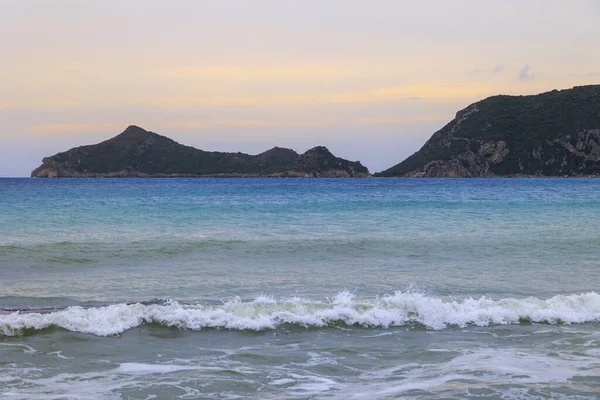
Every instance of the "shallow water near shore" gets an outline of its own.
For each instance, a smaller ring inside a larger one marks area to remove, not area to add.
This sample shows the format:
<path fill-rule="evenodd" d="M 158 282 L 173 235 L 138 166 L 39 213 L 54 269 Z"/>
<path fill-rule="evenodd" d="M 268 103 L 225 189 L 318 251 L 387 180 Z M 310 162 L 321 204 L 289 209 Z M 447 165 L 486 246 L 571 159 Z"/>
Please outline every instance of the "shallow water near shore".
<path fill-rule="evenodd" d="M 56 180 L 0 179 L 0 395 L 18 399 L 300 398 L 545 399 L 596 399 L 600 390 L 600 296 L 597 292 L 600 275 L 600 179 L 62 179 Z"/>

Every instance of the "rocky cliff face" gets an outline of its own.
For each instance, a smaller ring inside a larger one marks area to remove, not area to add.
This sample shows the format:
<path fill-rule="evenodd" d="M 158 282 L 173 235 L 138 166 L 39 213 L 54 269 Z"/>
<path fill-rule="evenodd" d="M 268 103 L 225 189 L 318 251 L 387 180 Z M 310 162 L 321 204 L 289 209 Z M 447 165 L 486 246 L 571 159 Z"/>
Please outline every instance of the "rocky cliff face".
<path fill-rule="evenodd" d="M 182 145 L 168 138 L 135 126 L 130 126 L 124 132 L 113 138 L 98 144 L 78 147 L 43 159 L 42 165 L 32 172 L 31 177 L 184 177 L 207 176 L 240 177 L 266 176 L 279 177 L 365 177 L 370 175 L 367 169 L 358 162 L 352 162 L 336 157 L 324 147 L 316 147 L 301 155 L 292 150 L 276 147 L 258 155 L 251 155 L 240 153 L 208 152 Z"/>
<path fill-rule="evenodd" d="M 495 96 L 476 103 L 458 112 L 453 120 L 430 138 L 420 150 L 399 164 L 377 175 L 382 176 L 423 177 L 479 177 L 512 176 L 600 176 L 600 84 L 559 91 L 554 91 L 533 96 Z"/>

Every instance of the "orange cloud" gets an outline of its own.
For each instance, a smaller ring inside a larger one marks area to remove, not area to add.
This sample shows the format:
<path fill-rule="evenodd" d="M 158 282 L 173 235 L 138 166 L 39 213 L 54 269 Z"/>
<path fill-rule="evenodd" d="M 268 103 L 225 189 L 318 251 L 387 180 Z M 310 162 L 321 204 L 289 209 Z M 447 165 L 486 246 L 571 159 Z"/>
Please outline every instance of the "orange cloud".
<path fill-rule="evenodd" d="M 360 65 L 345 63 L 314 63 L 310 64 L 278 65 L 244 65 L 234 66 L 230 65 L 208 66 L 181 66 L 160 68 L 153 73 L 159 78 L 191 80 L 189 79 L 203 79 L 246 80 L 266 80 L 271 81 L 275 80 L 322 79 L 330 80 L 350 77 L 370 75 L 374 72 L 372 66 Z"/>
<path fill-rule="evenodd" d="M 417 99 L 428 100 L 462 99 L 467 98 L 477 98 L 494 93 L 494 88 L 483 86 L 424 86 L 396 86 L 380 88 L 370 90 L 332 93 L 317 93 L 296 95 L 276 96 L 218 97 L 187 96 L 144 98 L 135 99 L 131 102 L 137 104 L 147 104 L 172 106 L 179 105 L 200 105 L 204 104 L 221 105 L 259 105 L 263 104 L 284 105 L 319 104 L 353 103 L 413 100 Z"/>
<path fill-rule="evenodd" d="M 197 129 L 224 127 L 242 127 L 265 126 L 281 126 L 282 124 L 274 121 L 252 120 L 213 121 L 201 121 L 189 120 L 187 121 L 171 121 L 160 124 L 161 127 L 167 129 L 176 129 L 180 130 Z"/>
<path fill-rule="evenodd" d="M 357 124 L 364 125 L 394 125 L 408 123 L 442 121 L 449 118 L 445 116 L 425 117 L 387 118 L 369 118 L 330 120 L 259 120 L 234 120 L 212 121 L 200 120 L 170 121 L 154 125 L 162 131 L 175 130 L 199 130 L 233 128 L 268 127 L 298 127 L 349 126 Z M 34 125 L 27 128 L 28 132 L 34 134 L 59 133 L 122 132 L 130 123 L 123 123 L 72 123 L 52 124 Z"/>
<path fill-rule="evenodd" d="M 443 116 L 414 116 L 402 118 L 365 118 L 353 119 L 353 118 L 334 120 L 244 120 L 218 121 L 173 121 L 160 124 L 160 129 L 187 130 L 196 130 L 227 128 L 268 127 L 310 127 L 335 126 L 368 125 L 397 125 L 409 123 L 434 122 L 445 121 L 449 119 L 447 114 Z"/>
<path fill-rule="evenodd" d="M 344 123 L 337 123 L 333 121 L 314 120 L 308 121 L 301 121 L 289 120 L 285 121 L 281 120 L 242 120 L 220 121 L 192 121 L 173 121 L 160 124 L 160 127 L 164 129 L 189 130 L 200 129 L 238 128 L 255 127 L 281 127 L 304 126 L 328 126 L 341 125 Z"/>
<path fill-rule="evenodd" d="M 449 119 L 447 115 L 442 116 L 429 116 L 417 117 L 395 118 L 361 118 L 356 121 L 357 124 L 364 125 L 397 125 L 409 123 L 431 122 L 435 122 L 446 121 Z"/>

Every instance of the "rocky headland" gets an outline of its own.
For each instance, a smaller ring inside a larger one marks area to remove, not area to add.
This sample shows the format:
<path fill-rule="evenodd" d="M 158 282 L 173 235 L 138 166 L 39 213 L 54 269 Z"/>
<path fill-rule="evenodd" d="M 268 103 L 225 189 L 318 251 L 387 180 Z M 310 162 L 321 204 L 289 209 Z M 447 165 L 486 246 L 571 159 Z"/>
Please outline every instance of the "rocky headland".
<path fill-rule="evenodd" d="M 541 177 L 550 176 L 571 177 L 600 176 L 600 85 L 591 85 L 527 96 L 495 96 L 479 101 L 458 112 L 455 118 L 431 137 L 420 150 L 398 164 L 375 175 L 385 177 L 479 177 L 524 176 Z"/>

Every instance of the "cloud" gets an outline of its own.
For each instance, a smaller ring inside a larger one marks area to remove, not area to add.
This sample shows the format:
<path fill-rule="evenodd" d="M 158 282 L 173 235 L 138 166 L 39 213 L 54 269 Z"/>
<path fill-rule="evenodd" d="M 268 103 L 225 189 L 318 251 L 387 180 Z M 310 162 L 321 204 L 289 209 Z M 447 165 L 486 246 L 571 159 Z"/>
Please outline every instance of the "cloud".
<path fill-rule="evenodd" d="M 241 120 L 219 121 L 193 120 L 186 120 L 184 121 L 171 121 L 160 124 L 160 127 L 166 129 L 183 130 L 187 130 L 225 128 L 264 127 L 276 127 L 290 125 L 280 121 L 258 120 Z"/>
<path fill-rule="evenodd" d="M 240 65 L 236 66 L 222 65 L 183 66 L 160 68 L 154 71 L 155 77 L 168 79 L 187 80 L 193 79 L 239 81 L 262 81 L 285 80 L 292 81 L 303 80 L 336 79 L 367 76 L 373 73 L 373 69 L 377 69 L 378 65 L 365 65 L 355 63 L 351 65 L 340 63 L 331 63 L 315 64 L 306 63 L 290 65 Z"/>
<path fill-rule="evenodd" d="M 523 81 L 532 79 L 534 76 L 535 75 L 531 73 L 531 66 L 528 64 L 526 64 L 520 71 L 517 79 Z"/>
<path fill-rule="evenodd" d="M 358 118 L 350 116 L 346 118 L 320 119 L 303 120 L 299 119 L 239 120 L 176 120 L 153 124 L 157 132 L 182 131 L 201 131 L 212 130 L 225 131 L 230 130 L 237 131 L 249 128 L 282 128 L 305 127 L 324 127 L 370 125 L 396 125 L 429 122 L 441 122 L 448 119 L 448 115 L 429 115 L 425 116 L 413 116 L 388 118 L 382 117 Z M 92 123 L 88 124 L 78 123 L 64 123 L 58 124 L 31 125 L 25 130 L 31 135 L 40 137 L 59 133 L 68 136 L 95 132 L 99 133 L 110 132 L 117 133 L 123 131 L 130 123 Z"/>
<path fill-rule="evenodd" d="M 392 86 L 360 91 L 336 92 L 329 93 L 325 92 L 294 95 L 271 96 L 227 97 L 184 96 L 162 97 L 148 97 L 132 99 L 131 104 L 149 104 L 163 106 L 201 105 L 205 104 L 222 105 L 273 105 L 333 104 L 354 103 L 365 103 L 395 101 L 408 101 L 435 100 L 478 97 L 493 93 L 492 87 L 478 86 L 455 86 L 421 85 L 419 86 Z"/>
<path fill-rule="evenodd" d="M 386 118 L 374 117 L 376 118 L 361 118 L 355 119 L 351 117 L 349 118 L 326 120 L 244 120 L 218 121 L 192 120 L 184 121 L 171 121 L 160 124 L 161 129 L 186 130 L 198 130 L 228 128 L 276 127 L 322 127 L 354 125 L 395 125 L 400 124 L 443 121 L 448 119 L 448 115 L 429 115 L 425 116 L 418 116 Z"/>
<path fill-rule="evenodd" d="M 477 68 L 467 72 L 471 75 L 493 74 L 498 74 L 504 71 L 504 66 L 499 64 L 498 64 L 491 68 Z"/>
<path fill-rule="evenodd" d="M 600 77 L 600 72 L 587 72 L 589 73 L 585 73 L 571 74 L 571 76 L 580 77 Z"/>
<path fill-rule="evenodd" d="M 273 127 L 323 127 L 355 125 L 393 125 L 410 123 L 431 122 L 445 121 L 449 116 L 436 115 L 434 116 L 429 115 L 421 117 L 415 116 L 400 118 L 349 118 L 325 120 L 263 120 L 237 120 L 215 121 L 199 120 L 171 121 L 160 124 L 160 129 L 171 130 L 198 130 L 234 128 Z"/>
<path fill-rule="evenodd" d="M 38 133 L 63 132 L 86 132 L 107 131 L 124 128 L 131 124 L 125 123 L 96 123 L 98 124 L 90 123 L 67 123 L 65 124 L 56 124 L 34 125 L 28 128 L 29 132 Z"/>
<path fill-rule="evenodd" d="M 361 118 L 356 121 L 357 124 L 364 125 L 396 125 L 412 123 L 431 122 L 441 122 L 449 120 L 447 115 L 431 115 L 429 116 L 417 117 L 395 118 Z"/>

